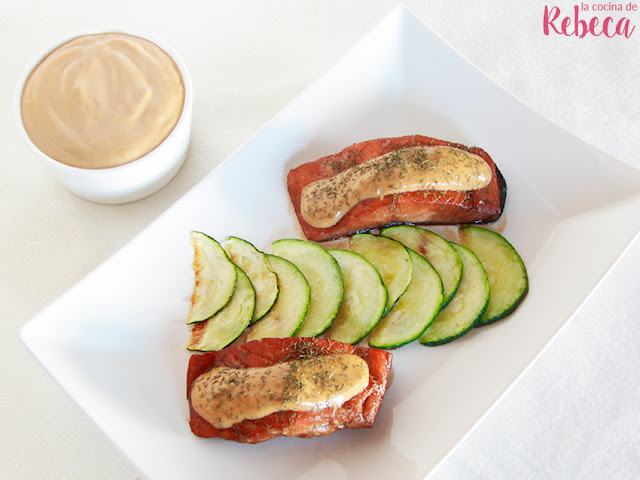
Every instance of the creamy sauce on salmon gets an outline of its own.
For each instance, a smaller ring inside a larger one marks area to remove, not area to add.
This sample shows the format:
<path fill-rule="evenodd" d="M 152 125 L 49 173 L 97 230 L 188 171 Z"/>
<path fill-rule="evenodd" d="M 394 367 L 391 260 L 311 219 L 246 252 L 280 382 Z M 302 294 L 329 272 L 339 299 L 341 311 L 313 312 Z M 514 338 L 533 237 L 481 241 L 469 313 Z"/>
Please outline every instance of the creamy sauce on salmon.
<path fill-rule="evenodd" d="M 139 37 L 121 33 L 105 33 L 78 37 L 55 49 L 36 66 L 27 79 L 21 98 L 21 115 L 25 130 L 35 145 L 44 153 L 55 160 L 74 167 L 95 169 L 112 167 L 128 163 L 145 155 L 157 147 L 173 130 L 182 113 L 185 95 L 184 81 L 177 65 L 167 53 L 155 44 Z"/>
<path fill-rule="evenodd" d="M 302 216 L 307 223 L 317 228 L 328 228 L 334 225 L 356 205 L 366 199 L 407 192 L 424 190 L 445 191 L 466 191 L 484 188 L 492 181 L 492 168 L 480 157 L 464 150 L 448 146 L 418 146 L 399 149 L 354 166 L 329 178 L 310 183 L 302 190 L 300 207 Z"/>
<path fill-rule="evenodd" d="M 369 372 L 367 363 L 360 356 L 349 354 L 335 354 L 298 359 L 262 368 L 243 368 L 217 367 L 199 376 L 193 384 L 191 392 L 191 403 L 196 412 L 216 428 L 228 428 L 246 419 L 259 419 L 276 412 L 285 411 L 310 411 L 328 407 L 338 407 L 364 390 L 369 383 Z"/>

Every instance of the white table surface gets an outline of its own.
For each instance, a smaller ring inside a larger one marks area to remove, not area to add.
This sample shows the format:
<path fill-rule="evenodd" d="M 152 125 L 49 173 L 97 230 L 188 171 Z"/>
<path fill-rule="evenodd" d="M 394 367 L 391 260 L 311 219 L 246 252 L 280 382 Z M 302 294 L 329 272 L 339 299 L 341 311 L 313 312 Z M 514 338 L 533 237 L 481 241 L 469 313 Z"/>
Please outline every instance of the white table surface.
<path fill-rule="evenodd" d="M 0 164 L 0 352 L 3 389 L 0 395 L 0 478 L 23 479 L 141 479 L 136 469 L 48 375 L 19 340 L 18 330 L 43 308 L 106 259 L 246 141 L 302 89 L 320 75 L 400 2 L 389 0 L 257 1 L 77 0 L 1 0 L 0 16 L 3 69 L 0 74 L 0 137 L 3 153 Z M 183 56 L 192 74 L 195 90 L 192 147 L 184 167 L 170 184 L 155 195 L 132 204 L 109 206 L 90 203 L 67 192 L 37 163 L 19 137 L 14 109 L 19 80 L 30 61 L 53 43 L 74 33 L 101 26 L 120 26 L 145 31 L 168 42 Z M 432 479 L 511 478 L 640 478 L 640 280 L 640 241 L 636 240 L 592 295 L 488 415 L 431 475 Z M 506 89 L 563 128 L 622 161 L 640 168 L 640 27 L 628 38 L 544 36 L 542 29 L 544 4 L 559 6 L 567 16 L 578 2 L 415 0 L 403 2 L 454 47 Z M 617 19 L 625 15 L 633 25 L 640 24 L 640 11 L 610 14 Z"/>

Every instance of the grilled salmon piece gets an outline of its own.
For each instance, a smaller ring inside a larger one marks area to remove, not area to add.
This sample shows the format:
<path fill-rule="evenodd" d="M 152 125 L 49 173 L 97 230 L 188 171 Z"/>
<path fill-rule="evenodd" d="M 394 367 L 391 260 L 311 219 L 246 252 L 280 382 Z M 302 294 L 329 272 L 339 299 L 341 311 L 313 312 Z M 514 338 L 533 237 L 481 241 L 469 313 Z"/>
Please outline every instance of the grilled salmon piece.
<path fill-rule="evenodd" d="M 504 178 L 487 152 L 477 147 L 469 147 L 459 144 L 419 135 L 376 139 L 355 144 L 339 152 L 302 165 L 289 171 L 287 181 L 289 195 L 302 230 L 307 239 L 314 241 L 323 241 L 386 226 L 405 223 L 439 225 L 486 223 L 496 221 L 502 213 L 506 198 L 507 188 Z M 357 204 L 333 226 L 325 228 L 315 227 L 306 222 L 301 213 L 301 198 L 304 187 L 314 182 L 332 177 L 354 166 L 399 149 L 418 146 L 443 146 L 454 147 L 476 155 L 486 161 L 493 173 L 491 181 L 487 186 L 476 190 L 458 191 L 444 191 L 424 190 L 407 192 L 366 199 Z"/>
<path fill-rule="evenodd" d="M 292 337 L 280 339 L 270 338 L 231 346 L 219 351 L 192 355 L 189 362 L 187 377 L 187 396 L 190 408 L 190 428 L 196 436 L 208 438 L 217 437 L 243 443 L 259 443 L 279 436 L 300 437 L 311 437 L 331 434 L 339 429 L 371 428 L 374 424 L 386 390 L 391 369 L 392 355 L 387 351 L 366 347 L 355 346 L 329 339 Z M 369 369 L 369 382 L 364 390 L 337 408 L 331 407 L 310 411 L 295 412 L 291 411 L 276 412 L 259 419 L 246 419 L 228 428 L 217 428 L 210 424 L 193 409 L 191 398 L 192 385 L 200 375 L 216 367 L 246 368 L 267 367 L 284 362 L 311 356 L 336 354 L 341 353 L 354 354 L 365 360 Z"/>

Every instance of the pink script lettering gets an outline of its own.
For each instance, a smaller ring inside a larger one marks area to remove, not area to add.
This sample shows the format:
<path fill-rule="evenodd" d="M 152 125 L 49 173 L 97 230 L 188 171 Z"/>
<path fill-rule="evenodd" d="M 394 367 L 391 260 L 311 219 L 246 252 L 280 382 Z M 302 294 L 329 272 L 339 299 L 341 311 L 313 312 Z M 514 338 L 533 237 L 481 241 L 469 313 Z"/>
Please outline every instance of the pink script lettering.
<path fill-rule="evenodd" d="M 608 16 L 601 22 L 597 16 L 592 17 L 588 22 L 580 17 L 580 10 L 578 6 L 574 6 L 574 13 L 573 17 L 567 16 L 560 18 L 561 12 L 560 8 L 556 6 L 550 8 L 545 4 L 543 20 L 543 33 L 548 36 L 553 30 L 556 34 L 568 36 L 576 36 L 583 39 L 588 33 L 594 36 L 604 35 L 609 38 L 619 35 L 623 35 L 628 39 L 634 31 L 635 27 L 628 18 L 622 17 L 616 22 L 612 17 Z"/>

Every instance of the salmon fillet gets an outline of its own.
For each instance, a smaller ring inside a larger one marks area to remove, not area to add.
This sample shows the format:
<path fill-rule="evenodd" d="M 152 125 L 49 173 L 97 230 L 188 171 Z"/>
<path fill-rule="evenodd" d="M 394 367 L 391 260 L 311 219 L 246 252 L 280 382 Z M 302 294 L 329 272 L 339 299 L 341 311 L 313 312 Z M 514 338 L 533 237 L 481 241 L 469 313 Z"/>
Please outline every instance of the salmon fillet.
<path fill-rule="evenodd" d="M 504 208 L 507 189 L 505 180 L 488 153 L 477 147 L 468 147 L 460 144 L 418 135 L 376 139 L 355 144 L 339 152 L 302 165 L 289 171 L 287 178 L 288 192 L 303 233 L 308 240 L 322 241 L 395 224 L 411 223 L 416 224 L 445 225 L 494 222 L 499 218 Z M 424 190 L 391 195 L 363 200 L 352 208 L 348 213 L 333 226 L 326 228 L 318 228 L 307 223 L 302 216 L 300 207 L 303 188 L 310 183 L 331 177 L 353 166 L 367 161 L 395 150 L 416 146 L 449 146 L 465 150 L 484 159 L 492 170 L 493 176 L 490 183 L 486 187 L 469 191 L 443 191 Z"/>
<path fill-rule="evenodd" d="M 187 377 L 187 396 L 190 408 L 190 428 L 196 436 L 208 438 L 217 437 L 243 443 L 259 443 L 279 436 L 300 437 L 311 437 L 331 434 L 337 430 L 349 428 L 371 428 L 374 424 L 386 390 L 393 356 L 387 351 L 366 347 L 355 346 L 328 339 L 294 337 L 281 339 L 269 338 L 232 346 L 220 351 L 192 355 L 189 362 Z M 369 382 L 365 390 L 355 396 L 339 407 L 303 412 L 286 411 L 273 413 L 262 418 L 253 420 L 244 420 L 228 428 L 217 428 L 211 425 L 194 410 L 191 400 L 191 388 L 196 379 L 202 374 L 215 367 L 225 366 L 235 368 L 267 367 L 279 363 L 313 355 L 328 355 L 337 353 L 349 353 L 359 356 L 367 362 L 369 369 Z"/>

